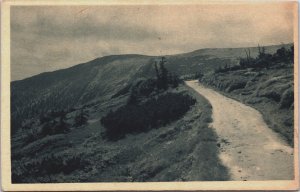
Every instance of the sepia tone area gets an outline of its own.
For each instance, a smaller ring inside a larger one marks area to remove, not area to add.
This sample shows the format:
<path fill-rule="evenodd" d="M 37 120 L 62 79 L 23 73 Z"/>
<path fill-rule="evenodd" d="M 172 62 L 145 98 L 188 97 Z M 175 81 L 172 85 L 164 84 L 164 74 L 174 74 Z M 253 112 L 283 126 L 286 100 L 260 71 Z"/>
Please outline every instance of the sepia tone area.
<path fill-rule="evenodd" d="M 142 5 L 118 6 L 12 6 L 11 11 L 11 174 L 12 183 L 122 182 L 191 181 L 245 181 L 294 180 L 294 76 L 293 3 L 283 3 L 196 5 Z"/>

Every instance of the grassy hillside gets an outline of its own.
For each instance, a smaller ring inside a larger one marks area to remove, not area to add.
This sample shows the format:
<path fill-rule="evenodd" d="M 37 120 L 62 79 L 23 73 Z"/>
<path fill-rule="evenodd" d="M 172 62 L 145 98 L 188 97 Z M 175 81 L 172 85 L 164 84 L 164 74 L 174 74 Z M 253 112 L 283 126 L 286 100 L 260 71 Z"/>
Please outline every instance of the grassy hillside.
<path fill-rule="evenodd" d="M 24 119 L 29 119 L 52 110 L 70 110 L 73 108 L 80 107 L 81 105 L 110 99 L 110 97 L 129 83 L 139 75 L 139 71 L 143 71 L 143 69 L 149 62 L 149 58 L 145 56 L 133 55 L 128 55 L 126 56 L 111 56 L 98 59 L 66 69 L 48 73 L 44 73 L 24 80 L 13 82 L 11 84 L 11 102 L 13 133 L 21 127 L 21 124 Z"/>
<path fill-rule="evenodd" d="M 111 182 L 120 181 L 124 182 L 129 181 L 175 181 L 208 180 L 229 180 L 227 170 L 221 164 L 218 158 L 217 137 L 213 131 L 208 125 L 211 121 L 211 106 L 205 99 L 185 86 L 182 85 L 176 89 L 170 91 L 175 94 L 189 94 L 196 98 L 197 102 L 183 117 L 175 121 L 162 126 L 158 129 L 152 129 L 146 132 L 137 134 L 129 134 L 125 137 L 116 141 L 112 141 L 106 140 L 103 136 L 105 129 L 100 122 L 100 118 L 106 115 L 107 111 L 114 110 L 126 103 L 129 95 L 124 95 L 91 107 L 85 107 L 84 109 L 89 115 L 87 124 L 79 127 L 71 126 L 70 131 L 64 134 L 56 134 L 42 138 L 28 144 L 25 143 L 21 136 L 13 138 L 12 163 L 13 182 L 20 183 L 35 182 Z M 78 112 L 74 111 L 66 115 L 66 122 L 70 124 L 74 124 L 74 116 Z"/>

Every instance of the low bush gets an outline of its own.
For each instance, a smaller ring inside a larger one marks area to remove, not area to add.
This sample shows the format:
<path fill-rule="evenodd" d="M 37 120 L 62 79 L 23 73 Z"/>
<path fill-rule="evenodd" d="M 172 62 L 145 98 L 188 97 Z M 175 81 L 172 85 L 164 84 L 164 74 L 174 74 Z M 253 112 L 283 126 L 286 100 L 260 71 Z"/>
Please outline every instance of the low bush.
<path fill-rule="evenodd" d="M 240 70 L 241 68 L 241 66 L 237 65 L 232 66 L 226 65 L 224 67 L 220 67 L 214 70 L 215 73 L 224 73 L 229 71 L 233 71 Z M 197 79 L 201 79 L 203 76 L 203 75 L 199 78 Z"/>
<path fill-rule="evenodd" d="M 51 175 L 58 174 L 58 173 L 69 174 L 74 171 L 82 169 L 90 163 L 80 157 L 80 154 L 66 155 L 56 155 L 52 154 L 47 156 L 46 156 L 38 160 L 31 161 L 29 162 L 16 164 L 16 162 L 13 162 L 14 166 L 14 168 L 12 171 L 13 177 L 13 182 L 17 183 L 21 183 L 25 180 L 30 180 L 30 177 L 35 178 L 45 178 L 47 179 L 39 182 L 52 182 L 52 179 L 56 179 L 53 177 L 51 180 Z"/>
<path fill-rule="evenodd" d="M 40 137 L 44 137 L 48 135 L 62 134 L 65 133 L 69 132 L 69 124 L 68 124 L 61 119 L 60 119 L 58 123 L 56 120 L 53 120 L 45 124 L 44 125 L 42 128 L 40 134 L 39 132 Z"/>
<path fill-rule="evenodd" d="M 22 130 L 25 136 L 24 139 L 25 143 L 28 144 L 40 139 L 41 139 L 47 136 L 59 134 L 64 134 L 69 132 L 71 130 L 69 129 L 70 125 L 65 121 L 65 116 L 62 116 L 58 119 L 60 120 L 53 119 L 50 121 L 48 121 L 42 125 L 38 126 L 39 125 L 32 125 L 32 126 Z"/>
<path fill-rule="evenodd" d="M 246 86 L 247 82 L 248 81 L 235 81 L 231 83 L 230 83 L 229 87 L 225 90 L 228 92 L 231 92 L 237 89 L 242 89 Z"/>
<path fill-rule="evenodd" d="M 12 154 L 14 157 L 17 156 L 21 157 L 25 156 L 29 156 L 33 157 L 38 153 L 45 151 L 48 148 L 52 148 L 50 147 L 56 148 L 60 146 L 70 147 L 70 144 L 63 134 L 58 134 L 56 135 L 48 136 L 41 139 L 35 141 L 25 146 L 20 150 Z"/>
<path fill-rule="evenodd" d="M 106 130 L 106 134 L 107 138 L 111 140 L 115 140 L 123 138 L 126 134 L 131 133 L 138 133 L 147 131 L 153 128 L 157 128 L 179 118 L 183 115 L 189 110 L 190 106 L 195 104 L 196 100 L 190 96 L 179 93 L 166 93 L 168 94 L 161 95 L 155 98 L 152 98 L 143 103 L 133 104 L 129 103 L 113 112 L 110 112 L 100 120 L 104 126 Z"/>
<path fill-rule="evenodd" d="M 165 90 L 161 88 L 159 80 L 155 79 L 139 79 L 131 86 L 130 93 L 128 103 L 134 104 L 139 102 L 139 101 L 149 97 L 149 96 L 157 94 Z M 172 75 L 170 72 L 168 76 L 167 87 L 175 88 L 178 87 L 179 83 L 182 83 L 176 75 Z"/>
<path fill-rule="evenodd" d="M 137 95 L 144 96 L 148 96 L 154 91 L 158 89 L 157 86 L 157 80 L 153 79 L 140 79 L 133 85 L 131 89 L 131 93 L 133 93 Z"/>
<path fill-rule="evenodd" d="M 33 127 L 29 129 L 24 129 L 23 131 L 25 134 L 25 140 L 24 138 L 25 143 L 30 143 L 38 139 L 39 139 L 40 135 L 39 137 L 39 129 L 37 127 Z"/>
<path fill-rule="evenodd" d="M 79 155 L 67 156 L 67 157 L 51 155 L 46 157 L 41 161 L 40 168 L 41 171 L 42 169 L 45 173 L 46 174 L 52 174 L 61 173 L 68 174 L 75 170 L 80 169 L 82 169 L 88 163 L 81 159 Z"/>
<path fill-rule="evenodd" d="M 281 100 L 281 96 L 279 92 L 277 90 L 270 88 L 268 89 L 260 90 L 258 96 L 267 98 L 272 100 L 276 102 L 279 102 Z"/>
<path fill-rule="evenodd" d="M 88 112 L 83 110 L 82 108 L 81 110 L 76 116 L 74 120 L 75 122 L 75 127 L 79 127 L 83 125 L 87 124 L 88 118 Z"/>
<path fill-rule="evenodd" d="M 293 89 L 287 89 L 282 95 L 282 97 L 280 101 L 280 107 L 281 109 L 286 108 L 290 108 L 291 106 L 294 102 L 294 93 Z"/>

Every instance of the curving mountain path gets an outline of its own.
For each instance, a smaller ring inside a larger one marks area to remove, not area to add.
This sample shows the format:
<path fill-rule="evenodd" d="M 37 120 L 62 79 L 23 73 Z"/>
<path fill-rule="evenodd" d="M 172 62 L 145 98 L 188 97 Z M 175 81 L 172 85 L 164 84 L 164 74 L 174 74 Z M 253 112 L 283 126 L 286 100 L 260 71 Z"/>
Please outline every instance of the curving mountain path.
<path fill-rule="evenodd" d="M 209 100 L 213 109 L 213 120 L 211 127 L 214 129 L 218 136 L 219 157 L 225 166 L 229 169 L 230 175 L 232 180 L 292 180 L 294 176 L 293 163 L 294 158 L 293 153 L 293 149 L 289 146 L 274 132 L 267 126 L 263 119 L 261 114 L 256 110 L 232 99 L 226 97 L 211 89 L 209 89 L 203 86 L 196 81 L 186 81 L 187 85 Z"/>

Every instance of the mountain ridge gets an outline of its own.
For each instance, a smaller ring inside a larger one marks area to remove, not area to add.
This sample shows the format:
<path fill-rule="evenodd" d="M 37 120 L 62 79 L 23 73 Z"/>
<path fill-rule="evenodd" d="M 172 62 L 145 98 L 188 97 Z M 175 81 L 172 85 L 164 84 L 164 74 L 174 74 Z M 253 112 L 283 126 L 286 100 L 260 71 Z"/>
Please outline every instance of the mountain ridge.
<path fill-rule="evenodd" d="M 176 54 L 158 55 L 137 54 L 119 54 L 107 55 L 90 60 L 89 61 L 73 65 L 73 66 L 66 68 L 59 69 L 51 71 L 44 72 L 28 77 L 22 79 L 10 81 L 12 82 L 10 83 L 15 82 L 25 80 L 32 77 L 44 74 L 46 74 L 62 70 L 68 69 L 81 65 L 88 64 L 95 61 L 103 60 L 107 59 L 106 60 L 116 57 L 135 57 L 133 56 L 140 57 L 158 58 L 163 57 L 173 57 L 190 55 L 197 54 L 202 54 L 208 51 L 213 50 L 227 50 L 225 49 L 232 50 L 245 49 L 249 48 L 255 50 L 257 49 L 257 46 L 253 46 L 251 47 L 236 47 L 216 48 L 203 48 L 192 51 L 181 53 Z M 292 45 L 294 43 L 285 43 L 283 44 L 278 44 L 263 46 L 261 47 L 265 47 L 267 50 L 268 52 L 268 48 L 274 49 L 280 47 L 287 47 Z"/>
<path fill-rule="evenodd" d="M 107 101 L 114 95 L 129 84 L 140 78 L 155 78 L 154 62 L 162 56 L 148 56 L 137 54 L 127 54 L 125 55 L 113 55 L 97 58 L 88 62 L 79 64 L 72 67 L 51 72 L 46 72 L 21 80 L 11 82 L 11 120 L 13 133 L 22 126 L 22 120 L 31 118 L 51 110 L 67 110 L 82 105 L 94 102 Z M 214 49 L 202 49 L 191 52 L 181 54 L 165 56 L 167 60 L 166 67 L 171 72 L 176 74 L 181 77 L 194 74 L 197 72 L 207 73 L 226 65 L 237 65 L 240 57 L 244 57 L 244 48 L 218 48 Z M 267 46 L 265 52 L 273 52 L 283 45 Z M 250 48 L 252 57 L 258 53 L 258 48 Z"/>

